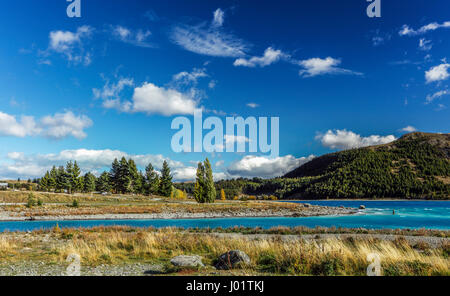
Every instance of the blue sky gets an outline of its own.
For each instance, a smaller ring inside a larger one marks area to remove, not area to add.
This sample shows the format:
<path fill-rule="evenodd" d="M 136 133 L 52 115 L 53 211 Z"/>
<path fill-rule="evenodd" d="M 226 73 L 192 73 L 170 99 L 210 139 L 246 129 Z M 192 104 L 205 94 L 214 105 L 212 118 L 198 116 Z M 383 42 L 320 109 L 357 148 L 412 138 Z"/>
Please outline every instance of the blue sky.
<path fill-rule="evenodd" d="M 382 1 L 382 18 L 369 18 L 366 13 L 367 2 L 362 0 L 342 1 L 117 1 L 81 0 L 81 18 L 68 18 L 66 14 L 67 1 L 3 1 L 0 19 L 0 178 L 38 177 L 53 164 L 60 165 L 71 159 L 79 161 L 84 171 L 101 172 L 116 156 L 134 157 L 141 168 L 150 161 L 159 169 L 164 159 L 169 160 L 176 180 L 190 180 L 195 174 L 195 163 L 207 156 L 212 160 L 217 178 L 244 176 L 270 177 L 280 175 L 312 158 L 333 151 L 389 142 L 410 131 L 448 132 L 449 123 L 450 3 L 446 1 Z M 260 153 L 174 153 L 170 145 L 174 131 L 170 129 L 173 118 L 180 115 L 191 117 L 193 108 L 204 108 L 204 116 L 280 117 L 280 156 L 275 159 Z"/>

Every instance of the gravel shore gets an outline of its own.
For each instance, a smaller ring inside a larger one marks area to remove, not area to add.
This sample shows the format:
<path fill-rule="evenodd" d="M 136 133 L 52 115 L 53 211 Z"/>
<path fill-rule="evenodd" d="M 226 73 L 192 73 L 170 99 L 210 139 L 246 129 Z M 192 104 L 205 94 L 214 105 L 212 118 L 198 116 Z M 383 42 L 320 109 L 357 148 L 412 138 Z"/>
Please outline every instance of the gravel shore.
<path fill-rule="evenodd" d="M 239 211 L 215 211 L 200 213 L 181 212 L 161 213 L 135 214 L 108 214 L 86 215 L 63 215 L 41 216 L 33 216 L 33 220 L 38 221 L 51 221 L 74 220 L 139 220 L 162 219 L 197 219 L 220 218 L 269 217 L 300 217 L 323 216 L 330 216 L 349 215 L 356 214 L 359 210 L 352 208 L 348 208 L 321 206 L 306 206 L 300 211 L 285 209 L 275 209 L 254 211 L 251 209 L 243 209 Z M 30 217 L 23 216 L 0 209 L 0 221 L 23 221 L 30 220 Z"/>

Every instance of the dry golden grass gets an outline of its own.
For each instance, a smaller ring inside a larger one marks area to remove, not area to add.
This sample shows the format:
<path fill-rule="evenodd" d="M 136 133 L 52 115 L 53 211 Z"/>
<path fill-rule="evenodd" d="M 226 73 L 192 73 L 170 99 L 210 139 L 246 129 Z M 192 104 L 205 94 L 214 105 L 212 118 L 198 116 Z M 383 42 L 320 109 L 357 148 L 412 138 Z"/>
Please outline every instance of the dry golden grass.
<path fill-rule="evenodd" d="M 45 205 L 28 208 L 24 205 L 10 205 L 2 206 L 3 209 L 16 215 L 31 216 L 57 216 L 80 215 L 123 214 L 144 214 L 173 213 L 234 213 L 251 210 L 254 213 L 266 211 L 288 211 L 292 214 L 306 209 L 302 205 L 293 203 L 266 202 L 260 201 L 218 201 L 213 204 L 199 204 L 192 201 L 183 201 L 170 199 L 154 200 L 148 197 L 138 196 L 104 196 L 94 195 L 93 197 L 82 195 L 75 195 L 44 193 L 33 193 L 33 198 L 42 200 Z M 17 192 L 8 192 L 6 193 L 0 193 L 0 202 L 18 203 L 27 202 L 29 193 Z M 71 207 L 73 200 L 77 200 L 80 207 Z"/>
<path fill-rule="evenodd" d="M 210 263 L 221 254 L 229 250 L 239 249 L 248 254 L 253 260 L 250 270 L 258 270 L 265 269 L 270 272 L 276 273 L 299 274 L 339 274 L 344 275 L 365 274 L 367 265 L 367 254 L 376 253 L 380 256 L 382 264 L 391 272 L 392 267 L 402 266 L 398 273 L 408 275 L 416 275 L 449 274 L 450 268 L 449 260 L 443 257 L 440 250 L 432 250 L 425 254 L 417 251 L 407 244 L 397 245 L 396 242 L 365 240 L 357 240 L 353 242 L 348 242 L 338 239 L 329 239 L 322 241 L 285 241 L 277 239 L 264 239 L 256 240 L 243 237 L 235 238 L 222 238 L 212 235 L 205 235 L 187 234 L 171 229 L 166 229 L 156 232 L 139 232 L 135 233 L 117 232 L 104 234 L 94 233 L 84 234 L 58 250 L 61 261 L 72 253 L 78 253 L 89 262 L 101 262 L 105 257 L 112 261 L 129 257 L 136 258 L 148 258 L 157 260 L 183 254 L 196 254 L 204 256 Z"/>
<path fill-rule="evenodd" d="M 243 251 L 250 256 L 252 263 L 243 270 L 246 274 L 328 275 L 365 275 L 368 264 L 367 255 L 374 252 L 380 256 L 383 275 L 450 275 L 449 248 L 448 244 L 439 248 L 423 250 L 418 250 L 409 245 L 406 240 L 386 241 L 368 238 L 364 239 L 341 239 L 333 238 L 321 240 L 282 240 L 279 236 L 255 238 L 240 236 L 219 236 L 212 234 L 203 234 L 189 233 L 170 228 L 153 231 L 141 229 L 118 228 L 91 230 L 58 229 L 52 232 L 35 232 L 25 239 L 18 239 L 17 235 L 3 234 L 0 240 L 0 258 L 11 261 L 37 259 L 48 262 L 64 262 L 68 255 L 76 253 L 81 256 L 83 265 L 120 264 L 130 262 L 161 262 L 167 264 L 172 257 L 179 255 L 201 255 L 206 266 L 211 266 L 219 255 L 227 251 L 238 249 Z M 32 254 L 17 252 L 26 245 L 33 249 Z"/>

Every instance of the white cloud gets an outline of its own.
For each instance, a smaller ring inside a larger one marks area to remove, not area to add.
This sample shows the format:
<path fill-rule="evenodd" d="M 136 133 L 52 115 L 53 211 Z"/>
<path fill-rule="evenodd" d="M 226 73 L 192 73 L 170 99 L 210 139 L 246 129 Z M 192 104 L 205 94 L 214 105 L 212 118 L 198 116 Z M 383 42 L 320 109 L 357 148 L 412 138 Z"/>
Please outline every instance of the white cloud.
<path fill-rule="evenodd" d="M 192 181 L 196 179 L 196 172 L 197 168 L 195 167 L 181 167 L 183 168 L 178 168 L 173 170 L 172 174 L 173 178 L 173 180 L 178 181 L 182 181 L 180 182 L 187 181 Z"/>
<path fill-rule="evenodd" d="M 192 86 L 187 89 L 179 90 L 183 86 L 187 86 L 196 84 L 198 79 L 207 75 L 204 69 L 194 69 L 194 72 L 182 72 L 174 75 L 173 80 L 168 86 L 161 87 L 149 82 L 145 82 L 139 86 L 136 86 L 133 80 L 129 78 L 122 78 L 114 84 L 107 81 L 103 88 L 99 89 L 94 88 L 93 91 L 94 98 L 98 99 L 102 99 L 102 106 L 107 109 L 115 109 L 120 112 L 133 113 L 141 112 L 149 114 L 160 114 L 166 116 L 170 116 L 178 114 L 193 114 L 196 108 L 202 108 L 198 106 L 203 93 Z M 126 87 L 131 88 L 127 98 L 121 98 Z"/>
<path fill-rule="evenodd" d="M 288 56 L 280 50 L 276 50 L 271 47 L 270 47 L 265 50 L 265 51 L 262 57 L 251 57 L 250 59 L 240 58 L 236 60 L 235 61 L 233 65 L 235 66 L 256 67 L 256 66 L 263 67 L 270 65 L 279 61 L 279 60 Z"/>
<path fill-rule="evenodd" d="M 427 83 L 431 83 L 432 82 L 445 80 L 450 77 L 448 70 L 450 68 L 450 64 L 446 63 L 444 63 L 437 66 L 433 67 L 429 70 L 425 72 L 425 78 Z"/>
<path fill-rule="evenodd" d="M 148 42 L 148 37 L 151 36 L 151 32 L 148 30 L 143 30 L 141 29 L 134 31 L 123 26 L 119 26 L 112 27 L 112 34 L 119 40 L 123 42 L 142 47 L 153 47 L 153 45 L 152 44 Z"/>
<path fill-rule="evenodd" d="M 213 18 L 212 25 L 216 27 L 221 27 L 223 25 L 224 21 L 224 15 L 225 15 L 224 11 L 219 8 L 213 12 Z"/>
<path fill-rule="evenodd" d="M 227 33 L 222 29 L 224 14 L 222 10 L 219 9 L 214 12 L 214 16 L 211 25 L 205 22 L 195 25 L 179 25 L 174 27 L 171 33 L 171 38 L 174 43 L 189 51 L 199 54 L 204 55 L 220 57 L 239 57 L 244 56 L 248 46 L 244 41 L 229 33 Z"/>
<path fill-rule="evenodd" d="M 429 94 L 426 98 L 426 104 L 428 104 L 435 100 L 436 99 L 441 98 L 441 97 L 446 95 L 450 95 L 450 91 L 448 90 L 442 90 L 430 95 Z"/>
<path fill-rule="evenodd" d="M 216 87 L 217 83 L 217 81 L 215 80 L 211 80 L 208 85 L 208 86 L 210 89 L 214 89 Z"/>
<path fill-rule="evenodd" d="M 61 139 L 70 136 L 72 136 L 78 139 L 82 139 L 86 137 L 85 129 L 92 126 L 92 120 L 88 117 L 84 115 L 76 115 L 70 111 L 63 113 L 57 113 L 54 115 L 49 115 L 42 118 L 37 123 L 33 116 L 21 116 L 21 120 L 17 120 L 15 116 L 0 112 L 0 135 L 7 136 L 21 137 L 32 136 L 41 136 L 54 139 Z"/>
<path fill-rule="evenodd" d="M 4 179 L 21 177 L 26 178 L 40 177 L 54 165 L 56 166 L 65 165 L 68 161 L 72 161 L 76 160 L 84 172 L 90 171 L 98 174 L 104 170 L 109 170 L 112 162 L 115 158 L 119 159 L 123 157 L 128 159 L 132 158 L 140 169 L 144 169 L 148 163 L 152 163 L 156 170 L 160 170 L 165 159 L 174 171 L 185 166 L 180 162 L 171 160 L 161 155 L 144 154 L 140 155 L 133 155 L 117 150 L 112 150 L 108 149 L 102 150 L 97 150 L 79 149 L 77 150 L 65 150 L 55 154 L 34 154 L 26 155 L 20 152 L 12 152 L 7 154 L 7 161 L 0 164 L 0 178 Z"/>
<path fill-rule="evenodd" d="M 425 25 L 420 28 L 416 30 L 413 29 L 407 25 L 403 25 L 403 26 L 399 32 L 400 37 L 401 36 L 412 36 L 424 34 L 430 31 L 433 31 L 442 28 L 450 28 L 450 21 L 446 21 L 441 24 L 434 22 L 427 25 Z"/>
<path fill-rule="evenodd" d="M 78 139 L 82 139 L 87 136 L 84 129 L 89 127 L 93 124 L 91 119 L 85 115 L 81 115 L 77 116 L 70 111 L 63 113 L 57 113 L 52 116 L 46 116 L 41 119 L 42 135 L 49 138 L 57 139 L 61 139 L 70 136 L 72 136 Z"/>
<path fill-rule="evenodd" d="M 411 133 L 412 132 L 416 132 L 417 130 L 415 127 L 411 126 L 406 126 L 406 127 L 401 129 L 400 131 L 403 132 Z"/>
<path fill-rule="evenodd" d="M 228 174 L 233 177 L 257 177 L 268 178 L 281 176 L 289 172 L 307 162 L 312 160 L 314 157 L 313 155 L 306 157 L 296 158 L 291 155 L 286 155 L 288 156 L 273 158 L 269 158 L 261 156 L 246 156 L 240 160 L 232 163 L 227 169 Z"/>
<path fill-rule="evenodd" d="M 146 82 L 140 87 L 135 88 L 132 103 L 131 112 L 143 112 L 149 114 L 161 114 L 167 116 L 178 114 L 193 114 L 197 106 L 198 102 L 189 96 L 174 89 L 159 87 L 151 83 Z"/>
<path fill-rule="evenodd" d="M 299 74 L 304 77 L 311 77 L 319 75 L 332 74 L 345 74 L 358 75 L 362 75 L 362 73 L 356 72 L 349 70 L 337 67 L 342 62 L 338 59 L 335 59 L 331 57 L 328 57 L 324 59 L 318 58 L 313 58 L 301 61 L 297 63 L 304 68 L 304 70 L 300 70 Z"/>
<path fill-rule="evenodd" d="M 250 139 L 245 136 L 228 135 L 224 135 L 225 144 L 232 143 L 245 143 L 250 142 Z"/>
<path fill-rule="evenodd" d="M 243 41 L 230 34 L 221 31 L 215 28 L 206 27 L 204 25 L 192 26 L 178 26 L 173 29 L 171 37 L 174 42 L 178 45 L 189 51 L 199 54 L 204 55 L 222 57 L 237 57 L 245 55 L 247 47 Z"/>
<path fill-rule="evenodd" d="M 373 37 L 371 38 L 372 44 L 374 47 L 379 46 L 383 44 L 391 39 L 391 34 L 387 33 L 383 33 L 379 30 L 375 30 L 374 32 L 373 30 Z"/>
<path fill-rule="evenodd" d="M 51 31 L 49 35 L 49 50 L 51 50 L 62 54 L 66 57 L 68 61 L 76 64 L 81 63 L 88 65 L 91 63 L 91 54 L 83 49 L 83 40 L 91 36 L 93 29 L 89 26 L 84 25 L 78 28 L 76 32 L 66 31 L 56 30 L 58 31 Z"/>
<path fill-rule="evenodd" d="M 194 68 L 191 72 L 184 71 L 174 75 L 173 77 L 173 81 L 177 83 L 182 83 L 180 84 L 188 85 L 193 84 L 191 85 L 196 85 L 199 79 L 202 78 L 206 77 L 209 75 L 206 73 L 206 69 L 203 68 L 201 69 Z"/>
<path fill-rule="evenodd" d="M 97 99 L 102 98 L 100 99 L 118 98 L 123 89 L 128 86 L 132 86 L 135 84 L 134 83 L 133 79 L 129 78 L 120 78 L 118 82 L 110 84 L 108 81 L 105 84 L 102 89 L 98 89 L 94 88 L 93 91 L 94 97 Z"/>
<path fill-rule="evenodd" d="M 259 107 L 259 104 L 253 103 L 248 103 L 245 105 L 251 108 L 255 108 Z"/>
<path fill-rule="evenodd" d="M 0 111 L 0 136 L 7 136 L 22 137 L 39 134 L 40 130 L 37 126 L 34 117 L 30 116 L 21 116 L 21 120 L 17 120 L 15 116 L 4 113 Z"/>
<path fill-rule="evenodd" d="M 396 140 L 396 136 L 390 135 L 386 136 L 372 135 L 368 137 L 363 137 L 351 131 L 349 131 L 345 130 L 329 130 L 324 134 L 319 134 L 316 136 L 316 140 L 320 141 L 323 146 L 333 149 L 348 149 L 364 147 L 368 146 L 384 144 L 392 142 Z"/>
<path fill-rule="evenodd" d="M 433 45 L 432 44 L 431 40 L 426 40 L 425 38 L 421 38 L 419 41 L 419 49 L 424 50 L 422 51 L 427 51 L 431 50 Z"/>

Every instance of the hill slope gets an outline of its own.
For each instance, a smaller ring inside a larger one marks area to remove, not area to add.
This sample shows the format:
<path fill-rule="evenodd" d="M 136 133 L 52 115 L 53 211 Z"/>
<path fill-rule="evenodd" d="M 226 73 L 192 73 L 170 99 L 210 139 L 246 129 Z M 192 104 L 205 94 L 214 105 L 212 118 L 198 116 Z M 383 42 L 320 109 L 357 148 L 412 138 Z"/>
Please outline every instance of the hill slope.
<path fill-rule="evenodd" d="M 450 192 L 450 134 L 440 134 L 410 133 L 395 141 L 388 144 L 345 151 L 330 154 L 319 157 L 305 164 L 284 176 L 285 181 L 294 184 L 284 197 L 293 198 L 348 198 L 373 197 L 422 198 L 426 197 L 437 198 L 449 198 Z M 297 182 L 289 179 L 296 178 Z"/>

